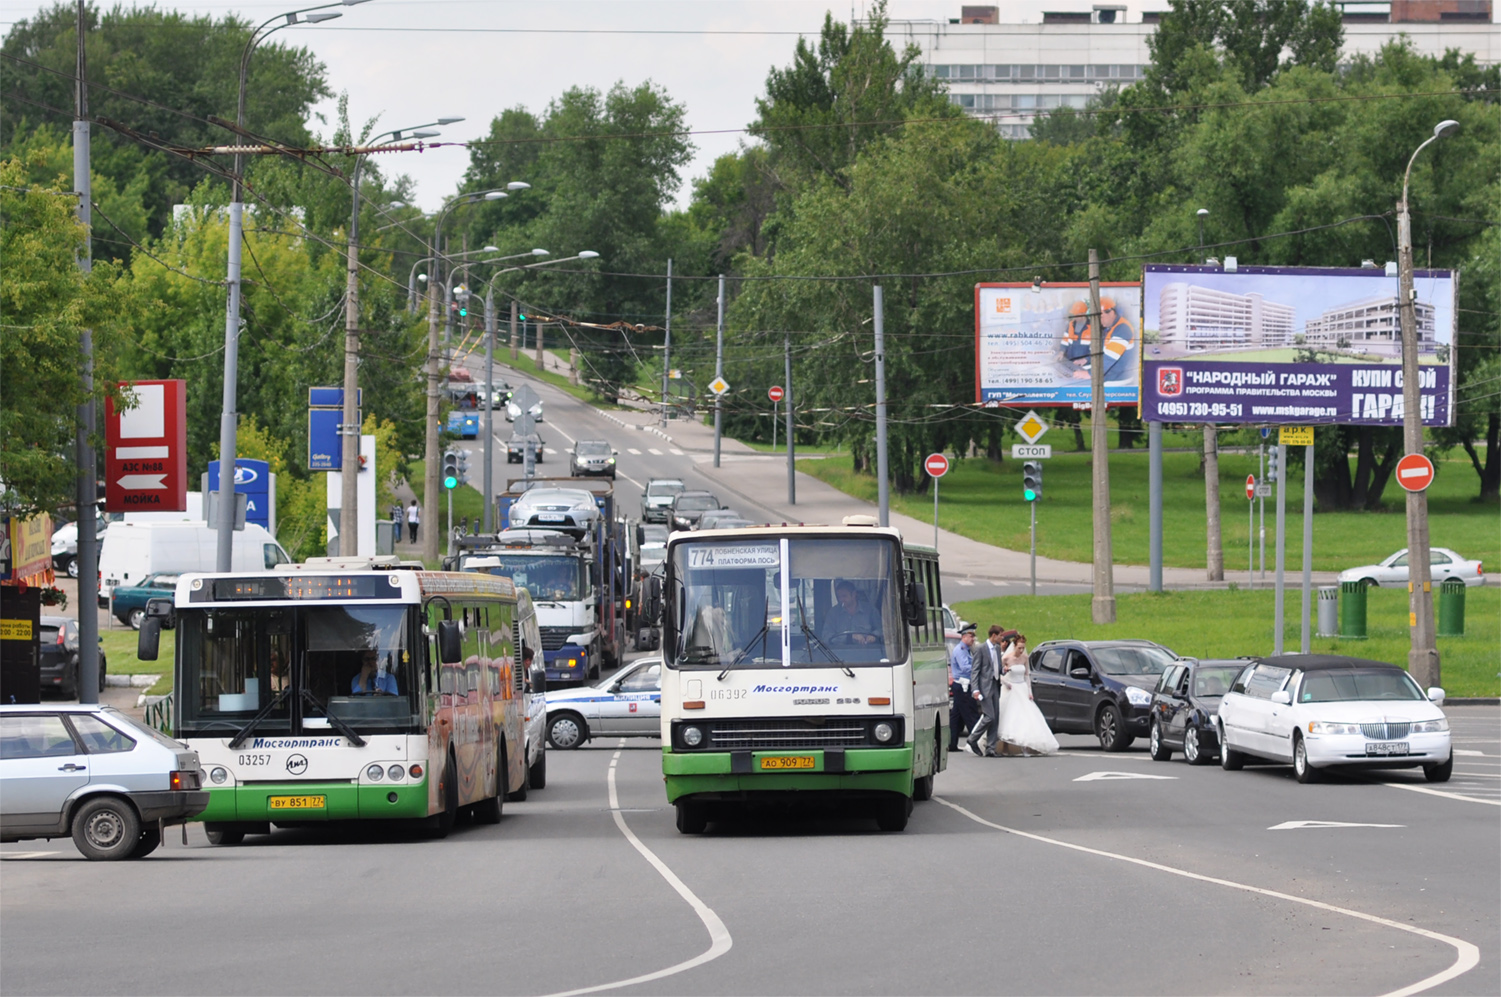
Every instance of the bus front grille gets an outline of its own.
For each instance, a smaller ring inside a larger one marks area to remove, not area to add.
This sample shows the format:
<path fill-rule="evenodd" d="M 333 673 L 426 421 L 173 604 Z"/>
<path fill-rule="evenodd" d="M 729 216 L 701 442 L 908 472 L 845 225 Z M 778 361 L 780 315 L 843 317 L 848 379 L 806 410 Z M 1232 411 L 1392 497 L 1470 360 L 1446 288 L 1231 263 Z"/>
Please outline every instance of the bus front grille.
<path fill-rule="evenodd" d="M 708 740 L 712 748 L 720 750 L 771 750 L 858 747 L 869 744 L 867 722 L 858 718 L 837 717 L 833 718 L 765 719 L 718 720 L 708 724 Z"/>

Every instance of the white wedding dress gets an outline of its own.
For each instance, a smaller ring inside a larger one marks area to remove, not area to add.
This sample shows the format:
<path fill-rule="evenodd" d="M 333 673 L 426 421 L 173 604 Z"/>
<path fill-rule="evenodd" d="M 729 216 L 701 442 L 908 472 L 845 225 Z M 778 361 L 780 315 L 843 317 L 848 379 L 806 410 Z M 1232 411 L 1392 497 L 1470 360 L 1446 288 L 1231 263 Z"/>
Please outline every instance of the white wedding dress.
<path fill-rule="evenodd" d="M 1033 699 L 1027 665 L 1024 660 L 1009 662 L 1001 679 L 1003 686 L 998 708 L 998 736 L 1001 741 L 1041 754 L 1051 754 L 1058 751 L 1059 745 Z"/>

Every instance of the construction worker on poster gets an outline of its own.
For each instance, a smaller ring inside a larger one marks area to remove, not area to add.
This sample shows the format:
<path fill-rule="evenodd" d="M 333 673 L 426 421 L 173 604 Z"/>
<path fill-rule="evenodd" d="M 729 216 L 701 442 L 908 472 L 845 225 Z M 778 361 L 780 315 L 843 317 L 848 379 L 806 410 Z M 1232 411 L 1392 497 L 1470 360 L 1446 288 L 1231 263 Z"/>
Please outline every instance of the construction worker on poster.
<path fill-rule="evenodd" d="M 1129 321 L 1118 313 L 1114 299 L 1107 296 L 1100 299 L 1102 325 L 1106 331 L 1103 349 L 1104 377 L 1105 382 L 1129 380 L 1133 369 L 1126 359 L 1135 345 L 1133 329 Z M 1084 302 L 1077 302 L 1070 308 L 1070 322 L 1062 340 L 1063 358 L 1074 365 L 1072 378 L 1081 379 L 1091 377 L 1091 329 L 1087 323 L 1080 323 L 1074 318 L 1075 310 L 1083 306 Z"/>

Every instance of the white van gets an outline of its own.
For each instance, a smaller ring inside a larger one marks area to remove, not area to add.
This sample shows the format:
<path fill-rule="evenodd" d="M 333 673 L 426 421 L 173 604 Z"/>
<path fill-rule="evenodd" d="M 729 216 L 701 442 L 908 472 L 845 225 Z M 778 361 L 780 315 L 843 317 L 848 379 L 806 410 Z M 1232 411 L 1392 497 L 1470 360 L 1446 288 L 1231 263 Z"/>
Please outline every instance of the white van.
<path fill-rule="evenodd" d="M 138 584 L 149 575 L 160 572 L 215 571 L 217 558 L 217 531 L 202 521 L 194 522 L 112 523 L 103 534 L 99 557 L 99 606 L 108 607 L 114 587 Z M 266 529 L 256 524 L 249 524 L 234 533 L 231 571 L 264 571 L 292 560 Z"/>

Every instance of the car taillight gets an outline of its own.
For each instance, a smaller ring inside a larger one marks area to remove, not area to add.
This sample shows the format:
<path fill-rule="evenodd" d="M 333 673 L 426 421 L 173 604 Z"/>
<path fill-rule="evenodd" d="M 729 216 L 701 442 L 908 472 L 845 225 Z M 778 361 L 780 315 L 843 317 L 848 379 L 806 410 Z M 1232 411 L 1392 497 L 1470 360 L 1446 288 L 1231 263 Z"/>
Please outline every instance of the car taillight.
<path fill-rule="evenodd" d="M 1477 561 L 1477 576 L 1483 575 L 1483 563 Z"/>
<path fill-rule="evenodd" d="M 61 645 L 65 645 L 65 634 L 64 630 L 60 628 L 57 635 L 56 644 Z"/>
<path fill-rule="evenodd" d="M 169 776 L 170 789 L 174 791 L 195 790 L 199 789 L 201 784 L 198 771 L 194 770 L 172 771 Z"/>

